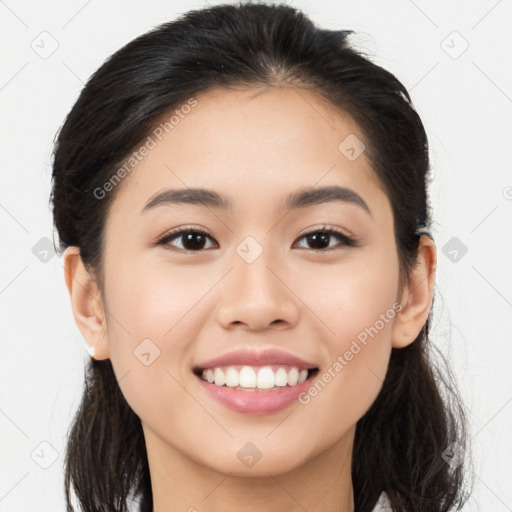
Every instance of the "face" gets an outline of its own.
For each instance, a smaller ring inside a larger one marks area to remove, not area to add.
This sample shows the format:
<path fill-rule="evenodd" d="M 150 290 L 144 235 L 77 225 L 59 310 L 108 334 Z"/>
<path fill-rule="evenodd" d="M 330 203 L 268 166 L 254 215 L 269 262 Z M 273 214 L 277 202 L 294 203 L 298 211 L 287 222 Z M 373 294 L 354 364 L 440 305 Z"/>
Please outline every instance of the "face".
<path fill-rule="evenodd" d="M 365 139 L 351 118 L 333 110 L 313 94 L 288 88 L 266 88 L 249 90 L 211 90 L 195 97 L 198 104 L 160 139 L 122 182 L 108 215 L 105 231 L 103 300 L 108 313 L 105 343 L 123 394 L 142 422 L 149 455 L 167 465 L 178 457 L 205 468 L 235 475 L 266 475 L 289 471 L 327 451 L 351 447 L 355 425 L 374 401 L 382 385 L 392 346 L 392 331 L 399 292 L 399 265 L 395 244 L 391 205 L 364 153 L 354 159 L 352 152 L 338 149 L 346 137 Z M 243 349 L 257 352 L 277 348 L 308 363 L 319 370 L 301 386 L 304 392 L 287 405 L 269 412 L 236 410 L 215 398 L 193 370 L 210 359 Z M 224 197 L 229 207 L 211 202 L 153 201 L 165 191 L 201 188 Z M 256 451 L 262 456 L 253 468 L 241 463 L 240 450 Z M 342 193 L 312 197 L 311 190 L 338 186 Z M 311 193 L 291 206 L 286 198 L 304 191 Z"/>

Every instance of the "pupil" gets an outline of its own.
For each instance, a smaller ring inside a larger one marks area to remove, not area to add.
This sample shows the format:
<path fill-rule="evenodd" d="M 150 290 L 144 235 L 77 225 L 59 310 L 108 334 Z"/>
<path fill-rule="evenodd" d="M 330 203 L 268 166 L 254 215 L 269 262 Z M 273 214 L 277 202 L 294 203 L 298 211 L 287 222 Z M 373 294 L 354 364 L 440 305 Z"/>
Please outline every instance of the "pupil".
<path fill-rule="evenodd" d="M 187 249 L 187 245 L 188 243 L 188 248 L 194 250 L 203 248 L 205 240 L 205 237 L 200 233 L 195 233 L 191 234 L 192 233 L 185 235 L 186 242 L 184 245 Z M 202 238 L 198 243 L 196 239 L 194 242 L 194 237 L 201 239 Z"/>
<path fill-rule="evenodd" d="M 329 245 L 328 240 L 330 236 L 328 233 L 320 233 L 320 235 L 316 234 L 310 235 L 308 236 L 310 242 L 312 241 L 315 249 L 328 247 L 327 246 Z M 319 239 L 323 240 L 318 244 Z M 324 243 L 321 242 L 323 241 Z"/>

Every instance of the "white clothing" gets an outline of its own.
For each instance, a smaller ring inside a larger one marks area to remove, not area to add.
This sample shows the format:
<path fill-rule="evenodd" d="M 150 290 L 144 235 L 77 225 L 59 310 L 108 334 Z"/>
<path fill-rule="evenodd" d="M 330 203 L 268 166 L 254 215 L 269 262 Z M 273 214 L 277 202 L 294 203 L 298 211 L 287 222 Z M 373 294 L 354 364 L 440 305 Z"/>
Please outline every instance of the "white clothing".
<path fill-rule="evenodd" d="M 390 506 L 389 501 L 385 492 L 384 492 L 380 495 L 379 499 L 372 512 L 392 512 L 392 510 Z"/>

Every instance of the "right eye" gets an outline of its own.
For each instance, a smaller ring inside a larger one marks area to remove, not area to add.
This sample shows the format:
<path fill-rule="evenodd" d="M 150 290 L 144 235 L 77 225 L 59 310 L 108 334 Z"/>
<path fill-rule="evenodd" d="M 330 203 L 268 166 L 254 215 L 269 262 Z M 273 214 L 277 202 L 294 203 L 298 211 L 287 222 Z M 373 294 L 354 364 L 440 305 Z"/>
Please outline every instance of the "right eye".
<path fill-rule="evenodd" d="M 204 245 L 207 239 L 214 240 L 206 231 L 196 228 L 181 228 L 167 234 L 155 244 L 161 246 L 175 250 L 180 250 L 188 253 L 199 252 L 205 249 Z M 182 247 L 175 249 L 170 246 L 176 245 L 169 242 L 176 239 L 181 239 L 182 243 Z"/>

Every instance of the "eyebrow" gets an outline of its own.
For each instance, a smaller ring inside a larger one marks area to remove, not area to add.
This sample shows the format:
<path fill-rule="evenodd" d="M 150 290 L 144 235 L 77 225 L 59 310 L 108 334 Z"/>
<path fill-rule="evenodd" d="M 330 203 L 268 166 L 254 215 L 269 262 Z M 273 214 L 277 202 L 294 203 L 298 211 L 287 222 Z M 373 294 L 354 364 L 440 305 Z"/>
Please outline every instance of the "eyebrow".
<path fill-rule="evenodd" d="M 361 196 L 349 188 L 337 186 L 326 186 L 317 188 L 303 188 L 289 195 L 284 201 L 283 208 L 286 211 L 323 203 L 339 201 L 356 205 L 360 207 L 372 216 L 371 210 Z M 209 208 L 232 211 L 232 203 L 229 198 L 212 190 L 201 188 L 187 188 L 185 189 L 171 189 L 165 190 L 157 194 L 149 200 L 143 209 L 142 213 L 161 205 L 184 204 L 202 205 Z"/>

